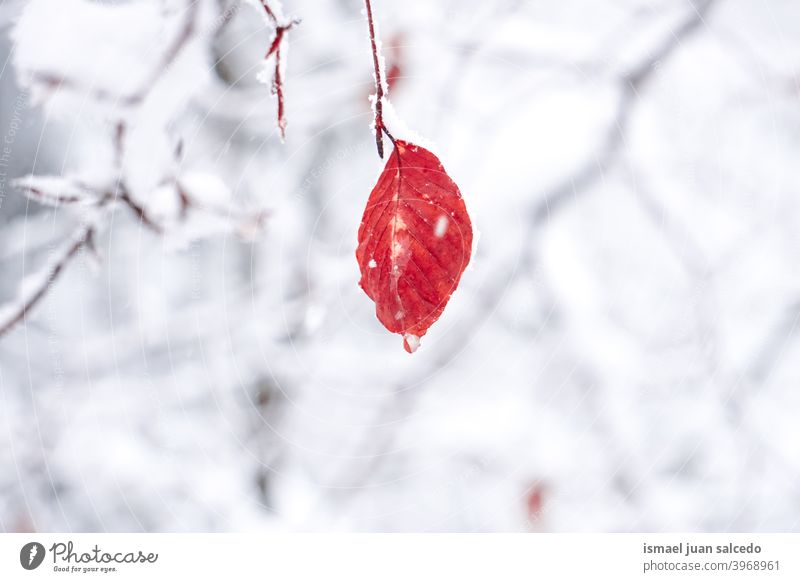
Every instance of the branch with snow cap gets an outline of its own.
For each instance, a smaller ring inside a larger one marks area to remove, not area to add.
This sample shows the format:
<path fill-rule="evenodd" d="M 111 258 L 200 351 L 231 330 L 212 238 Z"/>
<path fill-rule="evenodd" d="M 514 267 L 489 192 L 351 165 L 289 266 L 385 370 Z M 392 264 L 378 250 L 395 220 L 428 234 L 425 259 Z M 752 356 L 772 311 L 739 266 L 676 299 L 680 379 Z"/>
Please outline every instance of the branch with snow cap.
<path fill-rule="evenodd" d="M 123 161 L 126 156 L 128 130 L 131 126 L 131 117 L 146 100 L 153 88 L 164 75 L 196 34 L 199 5 L 195 0 L 188 0 L 181 25 L 160 57 L 159 66 L 153 69 L 142 86 L 126 94 L 114 96 L 58 74 L 28 71 L 28 82 L 54 88 L 70 87 L 91 97 L 98 103 L 111 102 L 115 106 L 113 132 L 113 159 L 110 173 L 101 180 L 88 180 L 78 177 L 50 176 L 27 176 L 14 181 L 14 185 L 28 197 L 44 205 L 55 206 L 67 205 L 90 209 L 83 218 L 83 224 L 49 263 L 22 283 L 16 299 L 0 309 L 0 336 L 5 335 L 26 318 L 81 250 L 91 250 L 95 256 L 94 239 L 104 225 L 107 213 L 117 207 L 127 208 L 141 225 L 159 236 L 166 236 L 177 223 L 185 223 L 191 211 L 216 218 L 217 223 L 249 239 L 262 227 L 266 214 L 262 211 L 252 213 L 232 208 L 206 197 L 203 188 L 197 187 L 190 174 L 177 172 L 183 156 L 183 146 L 180 140 L 174 151 L 175 170 L 163 179 L 159 188 L 166 185 L 176 201 L 174 206 L 179 208 L 178 220 L 166 220 L 138 199 L 132 191 Z"/>

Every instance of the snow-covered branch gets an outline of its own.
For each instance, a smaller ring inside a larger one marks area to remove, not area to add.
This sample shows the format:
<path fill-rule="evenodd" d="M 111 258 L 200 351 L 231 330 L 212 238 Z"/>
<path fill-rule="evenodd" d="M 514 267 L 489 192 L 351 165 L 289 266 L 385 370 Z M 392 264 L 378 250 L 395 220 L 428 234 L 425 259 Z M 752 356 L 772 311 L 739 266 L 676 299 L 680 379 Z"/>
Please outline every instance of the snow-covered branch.
<path fill-rule="evenodd" d="M 378 154 L 381 159 L 384 154 L 383 137 L 384 133 L 392 142 L 394 139 L 387 129 L 384 122 L 383 115 L 384 99 L 388 90 L 386 79 L 384 72 L 384 61 L 383 57 L 380 53 L 378 41 L 376 37 L 376 29 L 373 14 L 371 0 L 365 0 L 365 4 L 373 62 L 375 85 L 375 93 L 372 98 L 374 110 L 374 130 Z"/>
<path fill-rule="evenodd" d="M 202 2 L 197 0 L 182 1 L 177 29 L 134 88 L 119 93 L 102 84 L 71 76 L 66 62 L 64 72 L 32 65 L 38 59 L 26 56 L 31 49 L 30 37 L 42 33 L 35 27 L 42 22 L 40 12 L 51 8 L 52 0 L 34 0 L 27 10 L 16 30 L 22 53 L 18 60 L 25 73 L 24 79 L 33 87 L 43 91 L 46 98 L 61 94 L 65 89 L 88 96 L 94 104 L 112 107 L 105 114 L 113 124 L 111 140 L 112 160 L 103 180 L 86 180 L 79 176 L 28 176 L 14 183 L 25 195 L 39 203 L 51 206 L 69 205 L 80 211 L 95 213 L 97 208 L 110 211 L 118 207 L 128 209 L 136 221 L 156 235 L 165 236 L 182 227 L 195 214 L 213 217 L 214 227 L 193 232 L 192 236 L 202 236 L 224 228 L 251 239 L 262 226 L 266 215 L 263 211 L 249 212 L 221 202 L 218 194 L 207 200 L 208 186 L 193 179 L 191 173 L 183 170 L 183 147 L 180 139 L 171 159 L 165 165 L 173 168 L 158 183 L 151 196 L 144 196 L 133 187 L 135 177 L 126 161 L 131 156 L 129 145 L 133 128 L 137 127 L 139 110 L 162 82 L 174 73 L 173 69 L 185 50 L 197 38 Z M 40 284 L 23 283 L 17 299 L 3 309 L 4 318 L 0 323 L 0 335 L 7 333 L 35 307 L 82 248 L 89 246 L 102 226 L 93 215 L 91 225 L 82 228 L 65 246 L 65 250 L 35 278 Z M 77 22 L 94 22 L 100 18 L 120 23 L 120 16 L 113 7 L 97 7 L 80 0 L 69 0 L 75 10 L 67 13 Z M 232 7 L 220 5 L 221 14 L 211 28 L 214 33 L 236 13 Z M 173 197 L 174 216 L 163 216 L 164 196 Z M 295 22 L 279 25 L 277 35 L 281 37 Z M 277 23 L 275 13 L 264 3 L 268 14 Z M 151 208 L 150 200 L 155 198 L 161 208 Z M 279 50 L 280 38 L 276 38 L 275 51 Z M 46 66 L 59 66 L 57 61 Z"/>
<path fill-rule="evenodd" d="M 285 111 L 284 80 L 286 64 L 286 56 L 287 50 L 285 46 L 289 30 L 301 22 L 297 18 L 286 18 L 283 14 L 282 8 L 278 0 L 259 0 L 267 19 L 274 28 L 274 35 L 264 55 L 265 66 L 271 58 L 275 61 L 271 79 L 272 91 L 277 100 L 277 123 L 282 140 L 285 138 L 287 124 Z M 267 83 L 267 77 L 261 74 L 258 79 Z"/>

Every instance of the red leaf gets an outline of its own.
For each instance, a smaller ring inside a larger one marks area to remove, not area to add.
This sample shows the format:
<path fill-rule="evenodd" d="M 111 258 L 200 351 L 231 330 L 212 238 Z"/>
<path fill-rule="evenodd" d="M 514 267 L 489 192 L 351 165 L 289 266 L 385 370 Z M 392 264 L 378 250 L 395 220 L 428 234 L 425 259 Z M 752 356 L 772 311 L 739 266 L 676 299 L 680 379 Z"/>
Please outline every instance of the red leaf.
<path fill-rule="evenodd" d="M 359 244 L 356 253 L 361 272 L 360 286 L 375 303 L 377 317 L 389 331 L 403 335 L 405 349 L 410 353 L 417 349 L 419 340 L 442 313 L 470 259 L 472 242 L 472 227 L 459 189 L 446 173 L 437 157 L 426 149 L 397 139 L 394 149 L 369 198 L 358 234 Z"/>

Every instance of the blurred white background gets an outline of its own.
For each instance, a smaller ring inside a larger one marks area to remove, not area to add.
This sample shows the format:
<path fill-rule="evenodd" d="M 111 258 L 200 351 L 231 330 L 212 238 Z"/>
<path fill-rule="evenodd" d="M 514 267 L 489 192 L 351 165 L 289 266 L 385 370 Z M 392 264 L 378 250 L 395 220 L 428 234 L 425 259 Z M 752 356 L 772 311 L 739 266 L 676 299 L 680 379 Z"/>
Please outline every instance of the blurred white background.
<path fill-rule="evenodd" d="M 10 181 L 29 174 L 68 177 L 50 182 L 61 194 L 73 180 L 98 185 L 123 175 L 133 202 L 164 228 L 156 233 L 123 204 L 95 216 L 97 257 L 83 248 L 23 323 L 0 339 L 0 531 L 756 531 L 800 531 L 800 153 L 800 4 L 795 0 L 506 0 L 373 1 L 391 80 L 390 99 L 399 120 L 426 139 L 460 187 L 480 238 L 476 255 L 446 310 L 413 356 L 374 317 L 374 305 L 359 288 L 355 238 L 365 203 L 381 168 L 371 131 L 372 64 L 362 3 L 356 0 L 284 0 L 284 12 L 303 21 L 289 32 L 286 68 L 287 140 L 282 144 L 275 125 L 276 101 L 257 77 L 274 29 L 254 4 L 219 0 L 6 0 L 0 6 L 0 294 L 13 308 L 20 286 L 42 271 L 92 212 L 89 203 L 49 207 L 26 198 Z M 191 195 L 227 212 L 267 211 L 260 235 L 242 238 L 242 222 L 193 208 L 184 213 L 170 181 L 177 175 Z M 115 150 L 114 135 L 121 123 L 127 130 Z"/>

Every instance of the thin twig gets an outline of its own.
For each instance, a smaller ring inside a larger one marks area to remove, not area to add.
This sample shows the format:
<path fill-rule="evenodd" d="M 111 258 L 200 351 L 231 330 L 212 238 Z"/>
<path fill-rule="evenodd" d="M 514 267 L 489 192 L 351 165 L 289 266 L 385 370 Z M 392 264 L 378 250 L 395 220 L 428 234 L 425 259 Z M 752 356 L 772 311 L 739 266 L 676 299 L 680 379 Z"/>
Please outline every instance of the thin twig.
<path fill-rule="evenodd" d="M 158 234 L 164 234 L 164 228 L 153 219 L 152 219 L 144 207 L 135 201 L 126 183 L 124 172 L 123 164 L 125 153 L 125 141 L 129 127 L 125 121 L 118 121 L 114 128 L 113 142 L 114 158 L 113 165 L 118 178 L 113 192 L 107 193 L 104 195 L 109 198 L 115 198 L 129 208 L 138 219 L 142 225 L 148 228 Z"/>
<path fill-rule="evenodd" d="M 53 206 L 58 206 L 78 203 L 87 201 L 85 197 L 80 195 L 53 193 L 49 193 L 38 187 L 19 183 L 13 183 L 17 188 L 21 189 L 26 196 L 44 205 Z"/>
<path fill-rule="evenodd" d="M 27 297 L 22 297 L 20 306 L 15 310 L 8 310 L 7 318 L 0 314 L 0 338 L 12 330 L 18 324 L 25 320 L 28 313 L 41 301 L 53 284 L 63 272 L 66 267 L 77 255 L 84 246 L 93 247 L 93 242 L 96 226 L 93 222 L 79 228 L 69 245 L 64 249 L 61 256 L 49 267 L 46 277 L 42 277 L 41 283 L 28 294 L 23 293 Z"/>
<path fill-rule="evenodd" d="M 129 208 L 139 220 L 141 224 L 158 234 L 164 234 L 164 228 L 153 219 L 152 219 L 146 209 L 135 201 L 132 198 L 127 191 L 124 190 L 119 193 L 119 200 Z"/>
<path fill-rule="evenodd" d="M 277 122 L 281 136 L 281 140 L 285 139 L 285 135 L 287 124 L 285 113 L 285 102 L 281 69 L 282 60 L 281 53 L 281 49 L 287 33 L 292 27 L 300 22 L 298 19 L 290 19 L 286 21 L 279 19 L 274 9 L 269 6 L 267 0 L 261 0 L 262 5 L 268 18 L 275 28 L 275 34 L 265 54 L 264 59 L 266 60 L 274 56 L 275 60 L 275 64 L 272 82 L 272 91 L 275 95 L 278 101 L 277 110 Z"/>
<path fill-rule="evenodd" d="M 285 139 L 287 122 L 285 116 L 285 108 L 283 88 L 281 73 L 281 56 L 280 41 L 276 44 L 275 55 L 275 69 L 273 79 L 273 85 L 272 89 L 277 98 L 277 122 L 281 136 L 281 140 Z"/>
<path fill-rule="evenodd" d="M 377 150 L 380 158 L 384 156 L 383 135 L 384 133 L 394 144 L 395 140 L 386 128 L 383 119 L 383 100 L 388 92 L 386 88 L 381 68 L 377 45 L 374 22 L 371 4 L 371 0 L 365 0 L 366 11 L 367 15 L 375 76 L 376 91 L 375 96 L 375 118 L 374 125 Z"/>

